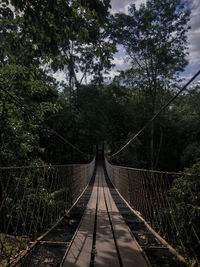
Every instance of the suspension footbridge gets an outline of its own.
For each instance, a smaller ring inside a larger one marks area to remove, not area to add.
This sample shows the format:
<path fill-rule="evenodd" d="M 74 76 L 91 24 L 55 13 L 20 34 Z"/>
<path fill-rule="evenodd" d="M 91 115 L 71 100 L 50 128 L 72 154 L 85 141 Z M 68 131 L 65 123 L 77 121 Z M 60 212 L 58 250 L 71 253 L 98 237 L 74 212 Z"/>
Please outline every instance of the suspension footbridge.
<path fill-rule="evenodd" d="M 16 168 L 1 168 L 1 188 L 2 194 L 0 210 L 1 214 L 1 266 L 116 266 L 187 266 L 187 253 L 192 254 L 198 260 L 198 251 L 199 245 L 197 236 L 196 247 L 186 248 L 187 238 L 196 234 L 195 225 L 191 225 L 191 233 L 178 234 L 180 222 L 174 220 L 174 213 L 178 211 L 173 199 L 168 193 L 170 187 L 175 179 L 182 174 L 134 169 L 111 165 L 107 160 L 103 158 L 100 152 L 91 163 L 80 165 L 46 166 L 35 168 L 28 167 Z M 185 204 L 186 215 L 190 216 L 189 209 Z M 177 250 L 170 245 L 176 246 Z"/>

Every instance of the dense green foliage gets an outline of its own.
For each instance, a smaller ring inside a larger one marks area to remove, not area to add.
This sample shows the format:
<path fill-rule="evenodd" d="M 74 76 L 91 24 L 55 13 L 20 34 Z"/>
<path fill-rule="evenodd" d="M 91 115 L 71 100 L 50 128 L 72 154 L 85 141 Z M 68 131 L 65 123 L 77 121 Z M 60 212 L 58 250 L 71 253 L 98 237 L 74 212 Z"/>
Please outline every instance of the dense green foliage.
<path fill-rule="evenodd" d="M 56 105 L 57 93 L 54 83 L 33 65 L 28 67 L 14 64 L 4 65 L 0 70 L 0 86 L 6 89 L 9 81 L 9 93 L 21 99 L 30 110 L 29 112 L 14 101 L 4 92 L 0 91 L 0 95 L 1 99 L 0 104 L 0 112 L 1 116 L 0 125 L 0 138 L 1 156 L 0 158 L 1 166 L 7 166 L 16 165 L 16 166 L 36 163 L 41 164 L 41 155 L 45 148 L 39 144 L 40 136 L 42 132 L 41 123 L 43 121 L 46 114 L 52 114 L 58 110 L 58 105 Z"/>
<path fill-rule="evenodd" d="M 189 13 L 184 7 L 179 0 L 165 2 L 158 0 L 147 1 L 147 5 L 142 5 L 138 10 L 132 5 L 127 16 L 121 13 L 109 16 L 109 1 L 16 1 L 12 0 L 13 8 L 4 0 L 0 8 L 1 27 L 0 34 L 1 39 L 0 62 L 0 86 L 21 100 L 30 112 L 23 108 L 4 92 L 0 90 L 0 112 L 1 116 L 0 127 L 0 166 L 40 164 L 44 162 L 59 164 L 74 162 L 86 161 L 90 158 L 81 154 L 65 143 L 50 131 L 45 125 L 49 125 L 68 141 L 80 148 L 86 154 L 93 155 L 97 145 L 104 144 L 107 152 L 112 154 L 134 135 L 175 93 L 177 89 L 177 75 L 187 63 L 186 58 L 186 35 Z M 199 89 L 198 85 L 178 99 L 154 121 L 152 125 L 114 159 L 116 163 L 137 167 L 170 170 L 179 170 L 194 163 L 200 155 L 199 144 L 199 112 L 197 103 L 199 96 Z M 109 84 L 105 84 L 103 74 L 109 71 L 116 43 L 123 45 L 130 60 L 131 66 L 129 70 L 124 71 Z M 65 83 L 58 84 L 50 75 L 57 70 L 62 70 L 65 74 Z"/>
<path fill-rule="evenodd" d="M 198 226 L 200 218 L 200 160 L 190 168 L 184 169 L 185 173 L 189 173 L 191 175 L 183 175 L 182 177 L 175 179 L 172 187 L 169 192 L 169 200 L 173 201 L 174 204 L 171 209 L 164 212 L 168 212 L 175 222 L 180 222 L 172 227 L 173 236 L 177 233 L 179 238 L 175 241 L 173 245 L 178 247 L 181 253 L 187 255 L 189 259 L 194 257 L 194 255 L 198 255 L 197 258 L 200 256 L 199 251 L 199 245 L 197 241 L 197 237 L 200 236 L 200 230 Z M 182 242 L 179 241 L 182 240 Z"/>
<path fill-rule="evenodd" d="M 82 81 L 86 81 L 88 74 L 93 77 L 94 83 L 101 83 L 103 71 L 111 67 L 110 59 L 115 48 L 110 41 L 105 41 L 109 3 L 109 1 L 66 1 L 11 1 L 13 6 L 9 5 L 8 1 L 3 1 L 0 7 L 0 36 L 1 40 L 0 61 L 0 97 L 0 112 L 1 116 L 0 127 L 0 166 L 43 164 L 41 162 L 62 163 L 87 160 L 89 159 L 79 155 L 57 136 L 56 136 L 45 126 L 45 122 L 54 128 L 59 130 L 59 134 L 74 144 L 79 144 L 79 132 L 85 130 L 79 122 L 78 101 L 80 88 Z M 59 85 L 51 76 L 52 72 L 63 69 L 66 74 L 66 85 Z M 82 72 L 82 77 L 78 81 L 77 72 Z M 88 153 L 88 141 L 86 143 L 84 152 Z M 65 116 L 60 116 L 61 112 Z M 93 146 L 91 153 L 93 155 Z"/>
<path fill-rule="evenodd" d="M 1 147 L 0 158 L 1 166 L 19 165 L 49 162 L 57 164 L 89 160 L 53 134 L 45 127 L 44 123 L 50 126 L 70 142 L 81 148 L 86 154 L 94 154 L 96 145 L 104 143 L 107 152 L 112 154 L 135 134 L 159 109 L 167 101 L 173 96 L 177 89 L 176 80 L 178 72 L 182 71 L 187 63 L 186 58 L 186 34 L 188 27 L 189 12 L 185 9 L 180 0 L 163 2 L 159 0 L 151 0 L 137 9 L 132 4 L 128 15 L 120 13 L 113 16 L 109 16 L 109 1 L 16 1 L 12 0 L 13 8 L 4 0 L 1 6 L 0 11 L 1 22 L 0 79 L 0 85 L 22 101 L 31 110 L 30 114 L 1 90 L 0 111 L 1 116 L 0 127 L 0 143 Z M 158 169 L 179 170 L 194 163 L 200 154 L 199 148 L 199 131 L 198 127 L 199 115 L 198 105 L 195 104 L 199 96 L 199 87 L 195 86 L 189 93 L 182 96 L 160 115 L 145 132 L 140 135 L 133 143 L 114 159 L 115 162 L 132 166 Z M 110 84 L 106 84 L 103 79 L 103 73 L 109 71 L 116 43 L 123 45 L 130 60 L 131 68 L 123 72 Z M 65 83 L 59 84 L 51 77 L 51 73 L 59 70 L 64 71 L 66 79 Z"/>

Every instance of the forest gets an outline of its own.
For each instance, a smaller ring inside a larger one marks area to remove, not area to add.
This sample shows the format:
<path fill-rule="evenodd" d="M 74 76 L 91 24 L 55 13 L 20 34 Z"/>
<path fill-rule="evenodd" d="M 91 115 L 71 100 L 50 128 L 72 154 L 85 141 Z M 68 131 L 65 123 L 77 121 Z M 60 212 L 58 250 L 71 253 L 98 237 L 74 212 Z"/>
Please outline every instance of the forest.
<path fill-rule="evenodd" d="M 57 187 L 52 182 L 62 164 L 70 174 L 65 164 L 78 164 L 91 162 L 98 148 L 103 148 L 110 164 L 140 169 L 183 173 L 169 185 L 169 199 L 175 199 L 173 213 L 167 209 L 162 209 L 164 221 L 167 215 L 172 216 L 174 221 L 181 222 L 176 228 L 178 234 L 183 237 L 184 246 L 192 248 L 199 257 L 197 238 L 199 234 L 199 229 L 186 240 L 184 231 L 188 234 L 191 225 L 196 227 L 199 223 L 200 211 L 200 82 L 194 82 L 167 106 L 134 140 L 129 142 L 161 108 L 176 95 L 186 82 L 181 75 L 187 65 L 188 45 L 187 34 L 189 30 L 190 12 L 181 0 L 149 0 L 138 8 L 132 3 L 127 14 L 112 12 L 110 0 L 1 0 L 0 7 L 0 205 L 2 215 L 0 221 L 3 240 L 6 233 L 22 237 L 34 220 L 37 222 L 34 231 L 37 236 L 56 221 L 49 222 L 45 215 L 51 210 L 51 214 L 56 213 L 61 216 L 72 203 L 70 185 Z M 129 67 L 112 77 L 115 55 L 122 48 Z M 19 225 L 21 229 L 18 233 L 12 229 L 13 225 Z M 64 76 L 63 82 L 54 77 L 60 73 Z M 40 216 L 47 220 L 46 225 L 38 220 Z M 114 154 L 128 142 L 130 143 L 119 153 Z M 190 253 L 186 253 L 189 260 L 194 260 Z M 19 204 L 20 196 L 26 205 Z M 67 196 L 65 203 L 61 196 Z M 23 223 L 27 217 L 27 226 Z M 1 194 L 5 188 L 6 195 Z M 17 197 L 15 201 L 15 189 Z M 15 222 L 11 226 L 10 221 Z"/>
<path fill-rule="evenodd" d="M 109 0 L 77 0 L 73 1 L 59 0 L 15 0 L 9 1 L 3 0 L 0 6 L 0 150 L 0 166 L 41 166 L 47 164 L 62 164 L 86 162 L 92 158 L 98 145 L 104 146 L 106 155 L 112 155 L 143 127 L 146 122 L 180 89 L 184 82 L 179 75 L 187 65 L 187 35 L 190 13 L 179 0 L 171 1 L 151 0 L 136 9 L 132 3 L 128 14 L 118 13 L 112 14 Z M 167 108 L 134 141 L 113 159 L 114 163 L 131 167 L 172 171 L 181 171 L 197 163 L 200 156 L 200 130 L 199 126 L 200 116 L 200 84 L 194 83 Z M 129 69 L 122 71 L 112 79 L 106 78 L 113 66 L 113 58 L 119 47 L 123 47 L 130 65 Z M 52 76 L 58 72 L 64 73 L 65 81 L 60 82 Z"/>

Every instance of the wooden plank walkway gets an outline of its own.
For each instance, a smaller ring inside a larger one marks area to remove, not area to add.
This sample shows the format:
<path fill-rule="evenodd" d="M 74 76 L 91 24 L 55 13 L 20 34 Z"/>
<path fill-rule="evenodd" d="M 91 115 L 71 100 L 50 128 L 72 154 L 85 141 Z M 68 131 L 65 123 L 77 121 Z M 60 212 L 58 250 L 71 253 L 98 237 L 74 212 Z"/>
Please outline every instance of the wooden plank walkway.
<path fill-rule="evenodd" d="M 127 267 L 145 267 L 150 265 L 144 256 L 142 250 L 135 239 L 128 227 L 125 223 L 117 208 L 111 195 L 105 179 L 103 167 L 99 164 L 97 171 L 91 197 L 89 201 L 84 215 L 72 242 L 67 251 L 62 266 L 67 267 L 75 266 L 86 267 L 91 266 L 98 267 L 103 266 L 116 267 L 120 266 Z"/>

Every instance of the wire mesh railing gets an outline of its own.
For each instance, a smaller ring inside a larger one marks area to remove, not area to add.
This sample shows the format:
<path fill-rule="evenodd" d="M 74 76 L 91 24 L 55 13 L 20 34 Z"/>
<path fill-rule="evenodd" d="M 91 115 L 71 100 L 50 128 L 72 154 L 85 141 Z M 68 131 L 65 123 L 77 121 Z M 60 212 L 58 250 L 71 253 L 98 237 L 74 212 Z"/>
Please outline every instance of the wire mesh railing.
<path fill-rule="evenodd" d="M 106 169 L 109 177 L 114 185 L 125 199 L 134 209 L 140 213 L 143 217 L 152 227 L 156 231 L 171 245 L 179 251 L 192 266 L 199 266 L 200 262 L 200 185 L 199 176 L 181 173 L 164 172 L 136 169 L 112 165 L 106 160 L 105 161 Z"/>
<path fill-rule="evenodd" d="M 0 168 L 0 266 L 8 266 L 13 259 L 21 250 L 25 249 L 30 242 L 34 240 L 59 220 L 76 200 L 85 188 L 92 176 L 94 170 L 95 160 L 93 160 L 90 164 L 72 165 L 33 167 L 16 167 Z"/>

